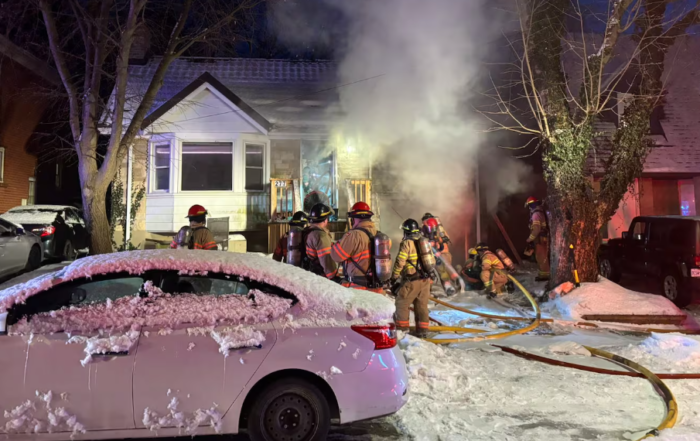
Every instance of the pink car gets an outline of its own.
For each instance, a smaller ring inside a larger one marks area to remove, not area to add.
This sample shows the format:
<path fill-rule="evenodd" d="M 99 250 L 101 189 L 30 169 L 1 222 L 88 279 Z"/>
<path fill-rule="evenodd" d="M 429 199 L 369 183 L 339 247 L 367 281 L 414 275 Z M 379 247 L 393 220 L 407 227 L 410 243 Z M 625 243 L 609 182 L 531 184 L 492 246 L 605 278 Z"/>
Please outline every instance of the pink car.
<path fill-rule="evenodd" d="M 393 302 L 377 294 L 348 289 L 307 272 L 258 255 L 180 250 L 145 250 L 87 257 L 59 270 L 0 291 L 0 417 L 0 434 L 11 439 L 101 439 L 224 433 L 234 434 L 245 428 L 253 440 L 325 440 L 332 420 L 341 424 L 393 414 L 407 401 L 407 373 L 391 321 L 394 309 Z"/>

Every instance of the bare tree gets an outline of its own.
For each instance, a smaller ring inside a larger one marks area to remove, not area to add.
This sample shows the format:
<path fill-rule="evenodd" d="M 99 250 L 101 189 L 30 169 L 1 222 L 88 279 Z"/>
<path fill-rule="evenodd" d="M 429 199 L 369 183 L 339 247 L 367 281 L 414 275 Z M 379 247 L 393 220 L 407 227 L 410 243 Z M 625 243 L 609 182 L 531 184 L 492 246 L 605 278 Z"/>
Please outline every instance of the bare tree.
<path fill-rule="evenodd" d="M 515 0 L 519 18 L 519 38 L 508 40 L 516 58 L 506 71 L 507 82 L 494 81 L 494 87 L 487 95 L 493 98 L 494 106 L 482 112 L 493 124 L 493 130 L 504 130 L 528 137 L 541 150 L 544 174 L 547 185 L 551 244 L 551 266 L 553 281 L 557 284 L 571 279 L 574 264 L 583 282 L 597 279 L 597 253 L 599 246 L 599 232 L 615 212 L 623 196 L 643 170 L 644 162 L 650 147 L 650 116 L 663 97 L 662 77 L 667 49 L 692 25 L 700 22 L 700 13 L 697 6 L 673 9 L 673 0 L 609 0 L 603 13 L 584 10 L 577 0 Z M 618 92 L 626 93 L 626 110 L 620 115 L 616 130 L 606 137 L 609 151 L 603 166 L 602 178 L 596 182 L 588 164 L 600 135 L 593 124 L 616 112 Z M 599 33 L 587 31 L 591 25 L 600 27 Z"/>
<path fill-rule="evenodd" d="M 166 72 L 173 61 L 202 43 L 234 44 L 232 35 L 250 19 L 250 13 L 262 0 L 176 0 L 161 2 L 157 0 L 38 0 L 53 60 L 61 78 L 67 96 L 72 144 L 77 154 L 84 212 L 91 237 L 91 253 L 112 252 L 112 243 L 106 208 L 106 193 L 117 172 L 120 161 L 128 148 L 140 134 L 142 122 L 149 112 L 162 85 Z M 135 97 L 128 96 L 129 61 L 137 29 L 144 25 L 148 15 L 159 17 L 162 56 L 151 81 L 139 101 L 133 113 L 126 118 L 125 105 Z M 98 123 L 105 113 L 112 124 L 104 156 L 98 154 Z M 105 89 L 112 92 L 109 99 L 104 99 Z"/>

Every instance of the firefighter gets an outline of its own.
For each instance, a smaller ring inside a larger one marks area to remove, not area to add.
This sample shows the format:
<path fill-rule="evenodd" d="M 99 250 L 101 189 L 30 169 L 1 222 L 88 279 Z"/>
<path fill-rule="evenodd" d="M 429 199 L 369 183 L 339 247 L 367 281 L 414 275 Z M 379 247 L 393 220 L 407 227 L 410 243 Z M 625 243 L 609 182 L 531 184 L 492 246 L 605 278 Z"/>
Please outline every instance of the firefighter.
<path fill-rule="evenodd" d="M 332 240 L 328 228 L 329 218 L 335 213 L 330 206 L 321 203 L 318 203 L 311 208 L 309 215 L 310 225 L 305 231 L 305 246 L 307 262 L 305 266 L 309 271 L 327 278 L 331 280 L 335 280 L 337 276 L 338 266 L 335 261 L 331 258 L 331 252 Z"/>
<path fill-rule="evenodd" d="M 343 286 L 383 293 L 383 289 L 374 285 L 372 254 L 372 239 L 377 235 L 378 231 L 371 218 L 374 214 L 366 202 L 357 202 L 352 206 L 351 211 L 347 213 L 352 222 L 352 228 L 344 234 L 342 238 L 331 247 L 331 256 L 334 261 L 343 265 L 344 281 L 342 282 Z"/>
<path fill-rule="evenodd" d="M 289 232 L 285 232 L 279 240 L 275 250 L 273 254 L 273 259 L 279 262 L 286 262 L 287 258 L 287 247 Z M 299 211 L 294 214 L 289 222 L 290 228 L 296 228 L 303 229 L 308 226 L 308 216 L 303 211 Z"/>
<path fill-rule="evenodd" d="M 396 306 L 395 321 L 398 330 L 409 331 L 410 306 L 414 305 L 416 328 L 416 336 L 422 338 L 427 336 L 429 325 L 429 316 L 428 303 L 430 296 L 430 272 L 424 267 L 423 258 L 419 259 L 420 246 L 418 242 L 421 238 L 418 222 L 413 219 L 407 219 L 402 223 L 403 237 L 397 257 L 393 266 L 391 286 L 399 286 L 395 291 L 396 295 L 395 306 Z M 432 252 L 426 243 L 426 252 L 431 254 L 432 262 L 434 263 Z"/>
<path fill-rule="evenodd" d="M 461 272 L 464 279 L 467 285 L 464 289 L 478 291 L 484 289 L 484 285 L 481 279 L 481 274 L 482 268 L 480 259 L 476 248 L 470 248 L 468 251 L 469 258 L 465 263 L 464 267 Z"/>
<path fill-rule="evenodd" d="M 193 205 L 188 211 L 187 217 L 190 223 L 191 233 L 187 247 L 188 249 L 203 250 L 217 250 L 218 248 L 213 235 L 210 230 L 206 227 L 206 217 L 208 214 L 207 210 L 202 205 Z M 178 248 L 178 244 L 175 238 L 170 245 L 171 248 Z"/>
<path fill-rule="evenodd" d="M 480 278 L 484 285 L 484 292 L 489 295 L 495 295 L 502 294 L 508 279 L 506 274 L 505 267 L 496 254 L 490 251 L 487 244 L 480 242 L 475 248 L 478 254 L 479 259 L 481 262 L 481 269 Z"/>
<path fill-rule="evenodd" d="M 529 224 L 530 234 L 527 240 L 528 249 L 534 248 L 534 252 L 538 267 L 538 274 L 535 281 L 546 281 L 550 279 L 549 250 L 549 233 L 545 211 L 540 200 L 530 196 L 527 200 L 525 205 L 530 211 L 530 219 Z"/>
<path fill-rule="evenodd" d="M 446 294 L 451 295 L 456 293 L 447 265 L 452 266 L 452 257 L 449 248 L 449 238 L 445 235 L 440 235 L 440 225 L 437 219 L 429 213 L 425 213 L 424 218 L 422 232 L 430 241 L 432 246 L 436 252 L 437 262 L 436 268 Z"/>

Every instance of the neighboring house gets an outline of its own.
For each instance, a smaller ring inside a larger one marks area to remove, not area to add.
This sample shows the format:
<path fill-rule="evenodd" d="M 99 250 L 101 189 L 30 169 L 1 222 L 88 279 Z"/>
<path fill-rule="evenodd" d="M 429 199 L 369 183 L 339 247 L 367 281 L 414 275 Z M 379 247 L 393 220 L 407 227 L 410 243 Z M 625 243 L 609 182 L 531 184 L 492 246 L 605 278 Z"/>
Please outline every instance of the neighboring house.
<path fill-rule="evenodd" d="M 654 144 L 646 159 L 642 176 L 633 183 L 634 190 L 627 193 L 616 213 L 603 231 L 603 239 L 620 237 L 635 216 L 644 215 L 670 215 L 693 216 L 700 214 L 700 56 L 700 38 L 686 37 L 676 42 L 667 53 L 664 77 L 665 94 L 660 107 L 656 109 L 651 119 L 651 134 Z M 609 155 L 608 146 L 602 135 L 589 164 L 598 178 L 602 173 L 602 165 Z M 617 102 L 618 111 L 612 120 L 598 122 L 597 129 L 600 133 L 612 132 L 619 123 L 618 115 L 624 112 L 624 93 L 618 93 Z"/>
<path fill-rule="evenodd" d="M 182 58 L 175 61 L 169 69 L 155 103 L 142 126 L 142 134 L 123 163 L 119 177 L 133 191 L 143 185 L 146 191 L 130 235 L 134 244 L 143 246 L 144 233 L 171 235 L 186 223 L 185 216 L 190 205 L 201 204 L 208 209 L 211 217 L 229 217 L 229 232 L 241 232 L 248 238 L 248 250 L 267 251 L 276 226 L 268 224 L 272 218 L 285 219 L 306 200 L 307 205 L 317 199 L 327 201 L 341 213 L 347 212 L 345 179 L 368 180 L 370 176 L 370 161 L 357 152 L 331 144 L 332 124 L 339 111 L 334 64 L 330 62 L 300 62 L 287 60 Z M 130 67 L 129 96 L 134 97 L 127 105 L 127 116 L 133 112 L 150 80 L 159 60 L 155 58 Z M 292 182 L 279 182 L 271 189 L 271 179 L 293 180 L 294 191 L 289 191 Z M 277 195 L 271 205 L 271 194 Z"/>
<path fill-rule="evenodd" d="M 47 105 L 47 100 L 38 96 L 41 90 L 61 84 L 60 79 L 55 71 L 44 63 L 15 45 L 0 35 L 0 214 L 15 206 L 33 204 L 35 195 L 35 171 L 37 159 L 27 148 L 32 134 L 40 121 Z"/>

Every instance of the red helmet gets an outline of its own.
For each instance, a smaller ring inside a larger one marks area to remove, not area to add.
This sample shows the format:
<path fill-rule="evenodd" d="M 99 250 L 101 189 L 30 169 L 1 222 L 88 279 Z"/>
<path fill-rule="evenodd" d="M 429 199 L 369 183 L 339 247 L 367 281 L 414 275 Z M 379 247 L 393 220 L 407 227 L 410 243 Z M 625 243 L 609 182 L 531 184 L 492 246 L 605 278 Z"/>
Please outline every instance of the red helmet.
<path fill-rule="evenodd" d="M 369 205 L 366 203 L 361 201 L 355 203 L 352 207 L 350 212 L 348 212 L 348 216 L 352 218 L 370 218 L 375 214 L 371 210 Z"/>
<path fill-rule="evenodd" d="M 541 202 L 536 198 L 534 197 L 529 197 L 526 201 L 525 206 L 526 208 L 533 204 L 537 204 Z"/>
<path fill-rule="evenodd" d="M 436 231 L 438 227 L 438 222 L 436 221 L 438 220 L 433 217 L 432 217 L 425 220 L 424 225 L 427 226 L 429 232 L 431 232 L 431 233 Z"/>
<path fill-rule="evenodd" d="M 192 217 L 204 215 L 208 215 L 207 211 L 203 206 L 199 205 L 193 205 L 188 211 L 188 213 L 186 217 Z"/>

